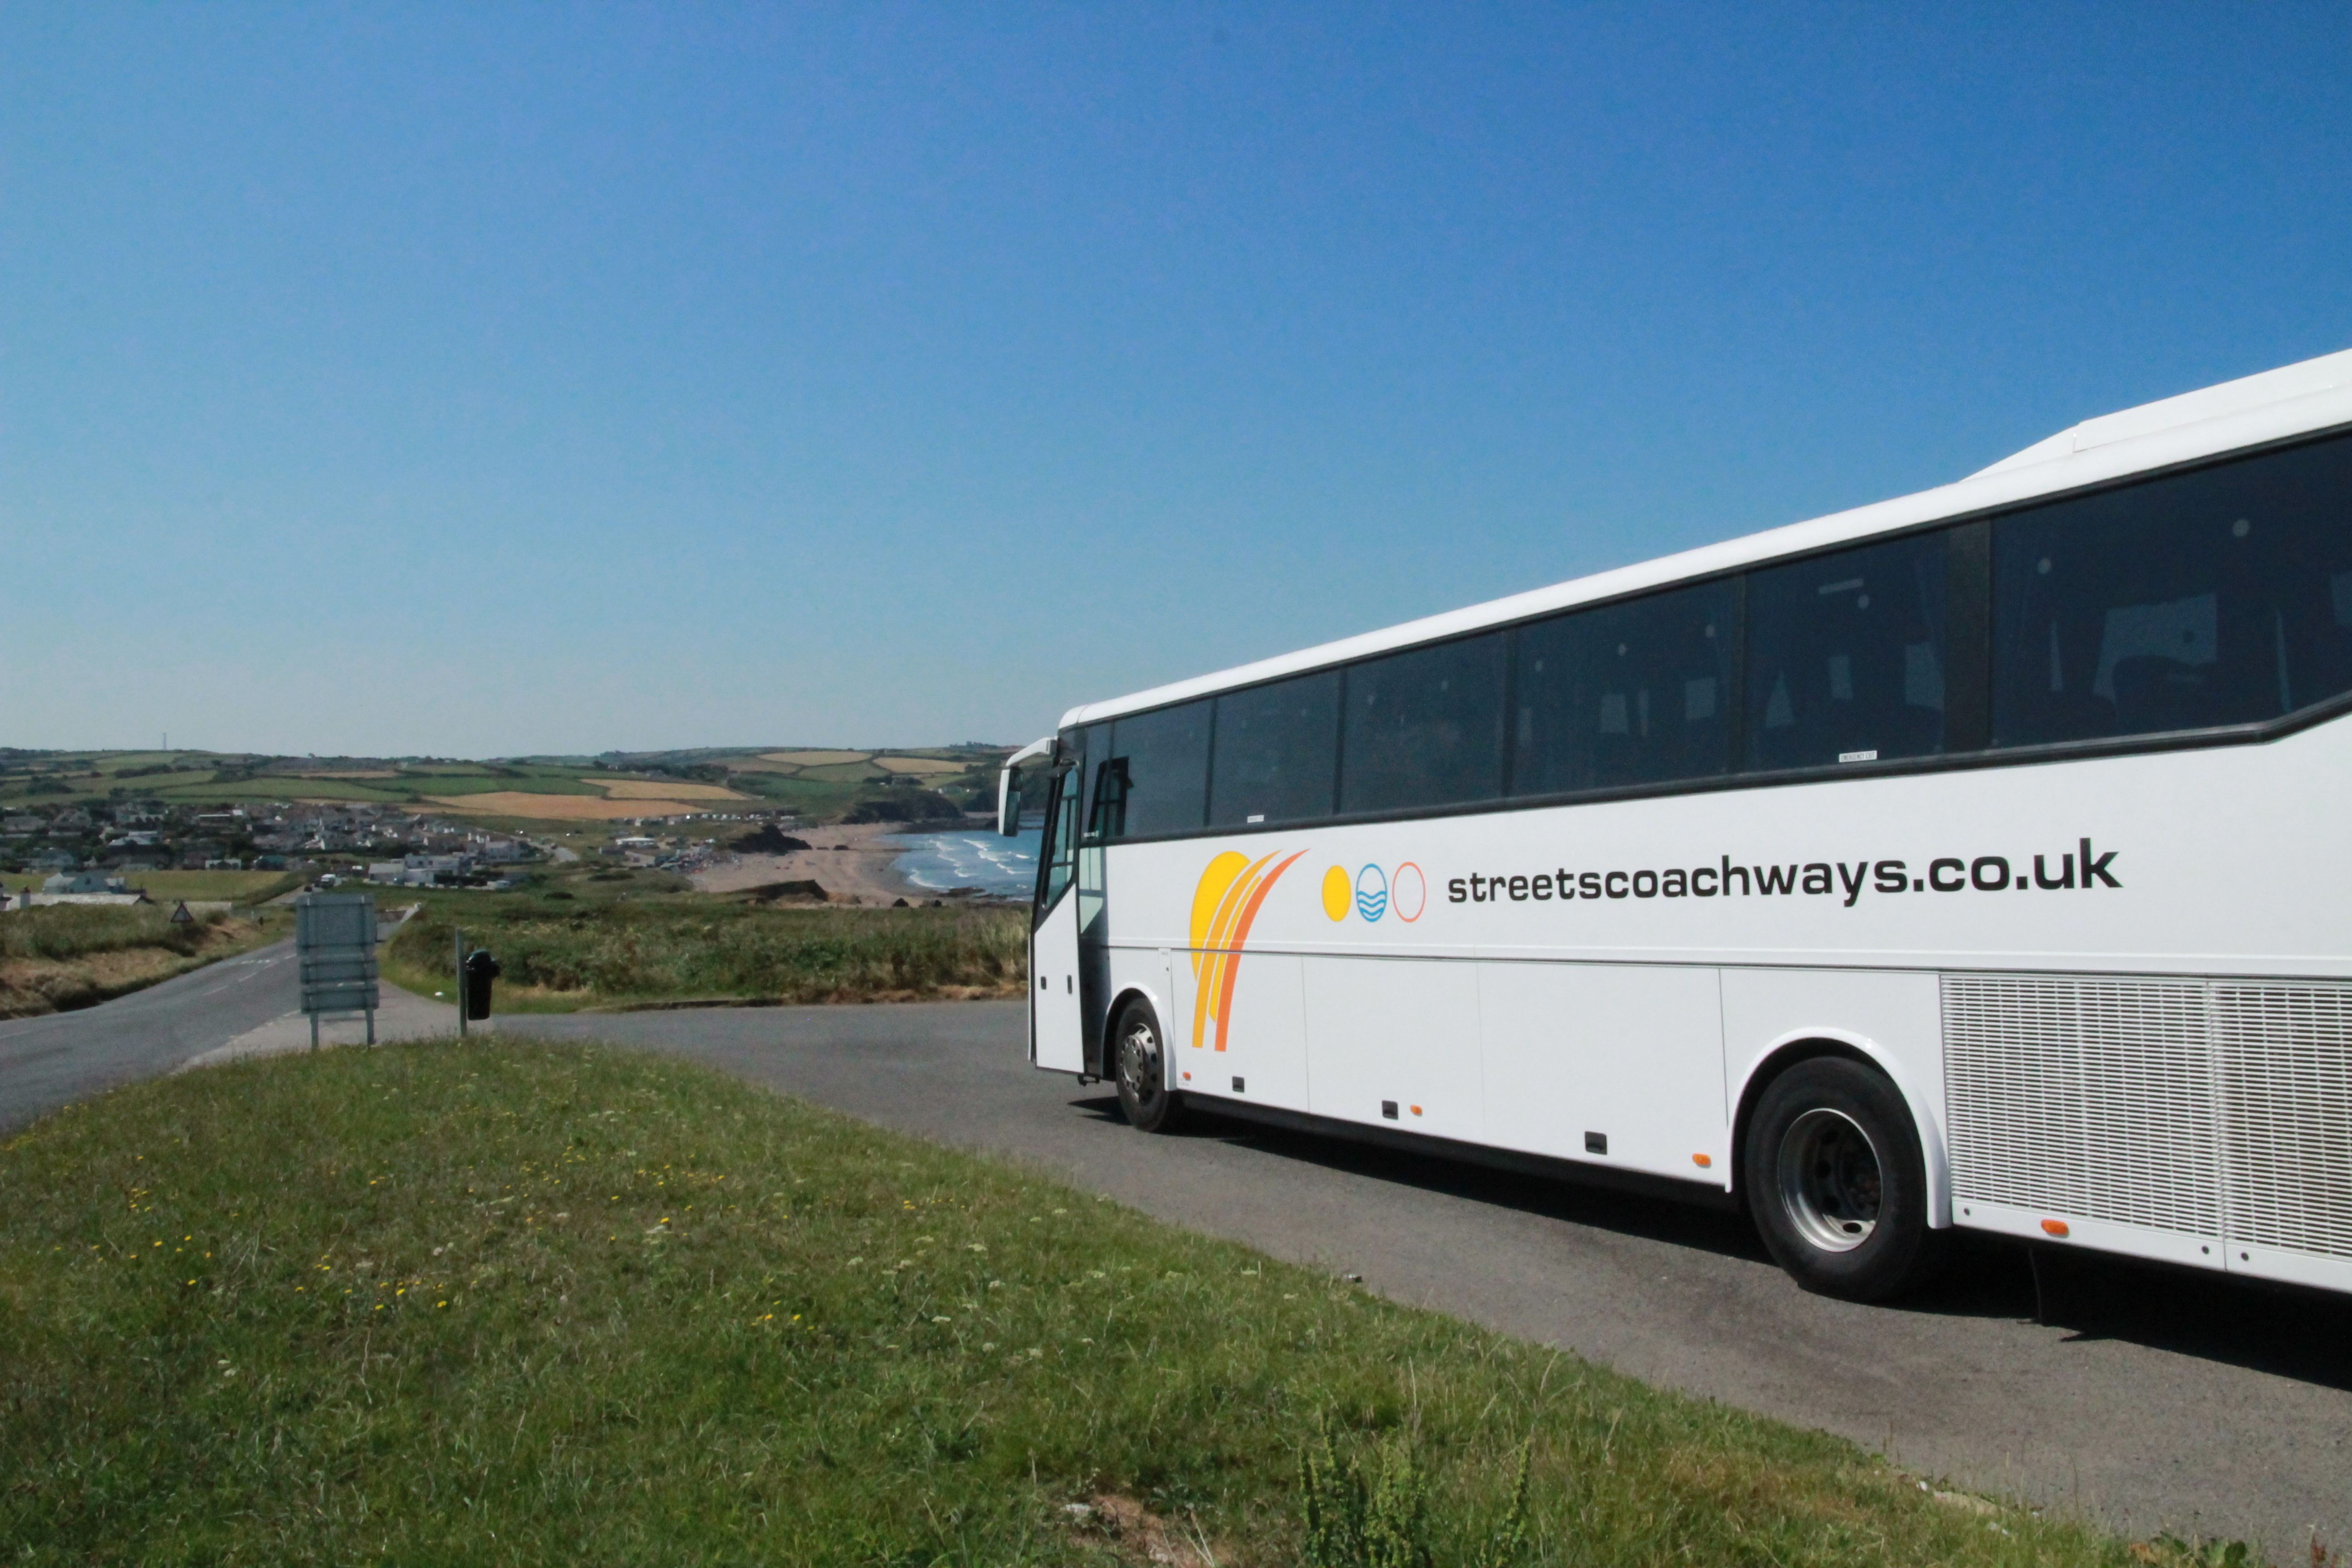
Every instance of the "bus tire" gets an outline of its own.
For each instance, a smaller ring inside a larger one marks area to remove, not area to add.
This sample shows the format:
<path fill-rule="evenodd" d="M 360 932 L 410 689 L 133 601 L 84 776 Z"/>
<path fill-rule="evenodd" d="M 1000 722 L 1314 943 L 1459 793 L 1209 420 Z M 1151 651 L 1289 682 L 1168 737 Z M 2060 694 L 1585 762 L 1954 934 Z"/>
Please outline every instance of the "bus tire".
<path fill-rule="evenodd" d="M 1169 1131 L 1180 1121 L 1183 1107 L 1181 1096 L 1166 1085 L 1165 1042 L 1153 1009 L 1139 997 L 1128 1002 L 1121 1010 L 1112 1038 L 1112 1073 L 1122 1111 L 1129 1123 L 1143 1132 Z"/>
<path fill-rule="evenodd" d="M 1742 1175 L 1753 1220 L 1772 1258 L 1806 1290 L 1854 1301 L 1884 1300 L 1915 1288 L 1930 1275 L 1939 1249 L 1928 1222 L 1924 1156 L 1907 1106 L 1889 1079 L 1872 1067 L 1843 1057 L 1821 1057 L 1801 1061 L 1769 1082 L 1757 1104 L 1745 1142 Z"/>

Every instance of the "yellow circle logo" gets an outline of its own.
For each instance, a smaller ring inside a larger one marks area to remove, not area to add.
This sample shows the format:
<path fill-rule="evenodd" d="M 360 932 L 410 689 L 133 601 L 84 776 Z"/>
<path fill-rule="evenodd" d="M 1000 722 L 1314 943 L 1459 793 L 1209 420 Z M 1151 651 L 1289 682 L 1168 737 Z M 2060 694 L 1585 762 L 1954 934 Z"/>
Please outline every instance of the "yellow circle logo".
<path fill-rule="evenodd" d="M 1343 921 L 1349 910 L 1353 896 L 1351 882 L 1344 869 L 1334 865 L 1327 872 L 1321 886 L 1321 900 L 1324 910 L 1330 920 L 1337 921 Z"/>

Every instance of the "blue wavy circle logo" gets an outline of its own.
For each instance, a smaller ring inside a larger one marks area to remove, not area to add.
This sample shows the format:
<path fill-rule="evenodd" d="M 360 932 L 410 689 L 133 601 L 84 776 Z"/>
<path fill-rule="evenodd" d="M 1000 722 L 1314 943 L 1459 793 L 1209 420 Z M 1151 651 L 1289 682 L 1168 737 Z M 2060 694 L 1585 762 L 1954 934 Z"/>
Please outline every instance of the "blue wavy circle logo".
<path fill-rule="evenodd" d="M 1389 900 L 1389 888 L 1385 875 L 1377 865 L 1366 865 L 1359 874 L 1355 885 L 1355 900 L 1358 914 L 1368 922 L 1379 921 L 1386 911 Z"/>

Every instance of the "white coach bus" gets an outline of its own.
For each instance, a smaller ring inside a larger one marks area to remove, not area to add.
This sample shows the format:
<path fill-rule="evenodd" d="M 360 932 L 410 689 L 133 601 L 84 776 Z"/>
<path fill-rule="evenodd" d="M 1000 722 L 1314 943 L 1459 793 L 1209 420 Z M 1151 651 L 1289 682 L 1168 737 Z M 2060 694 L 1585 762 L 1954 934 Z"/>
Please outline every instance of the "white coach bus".
<path fill-rule="evenodd" d="M 1003 819 L 1042 801 L 1047 822 L 1032 927 L 1032 1057 L 1037 1068 L 1110 1079 L 1136 1127 L 1163 1128 L 1191 1101 L 1230 1113 L 1745 1204 L 1776 1258 L 1809 1289 L 1864 1300 L 1904 1289 L 1952 1226 L 2345 1290 L 2352 1285 L 2352 351 L 2085 422 L 1954 485 L 1075 710 L 1006 766 Z"/>

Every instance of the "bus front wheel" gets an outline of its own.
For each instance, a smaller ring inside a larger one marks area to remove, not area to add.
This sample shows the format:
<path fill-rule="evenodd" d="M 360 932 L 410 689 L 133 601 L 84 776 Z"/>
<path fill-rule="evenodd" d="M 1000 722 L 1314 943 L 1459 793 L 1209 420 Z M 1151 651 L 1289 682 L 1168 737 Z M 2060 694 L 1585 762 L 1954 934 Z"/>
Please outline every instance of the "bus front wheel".
<path fill-rule="evenodd" d="M 1157 1019 L 1150 1006 L 1139 999 L 1130 1002 L 1122 1009 L 1114 1034 L 1114 1074 L 1120 1108 L 1127 1121 L 1140 1131 L 1157 1131 L 1171 1129 L 1181 1115 L 1181 1098 L 1167 1087 L 1163 1043 Z"/>
<path fill-rule="evenodd" d="M 1937 1239 L 1927 1225 L 1924 1158 L 1907 1107 L 1891 1082 L 1874 1068 L 1843 1057 L 1821 1057 L 1800 1062 L 1771 1081 L 1757 1104 L 1746 1142 L 1742 1175 L 1757 1227 L 1774 1259 L 1807 1290 L 1852 1300 L 1874 1301 L 1897 1295 L 1923 1282 L 1931 1270 Z"/>

